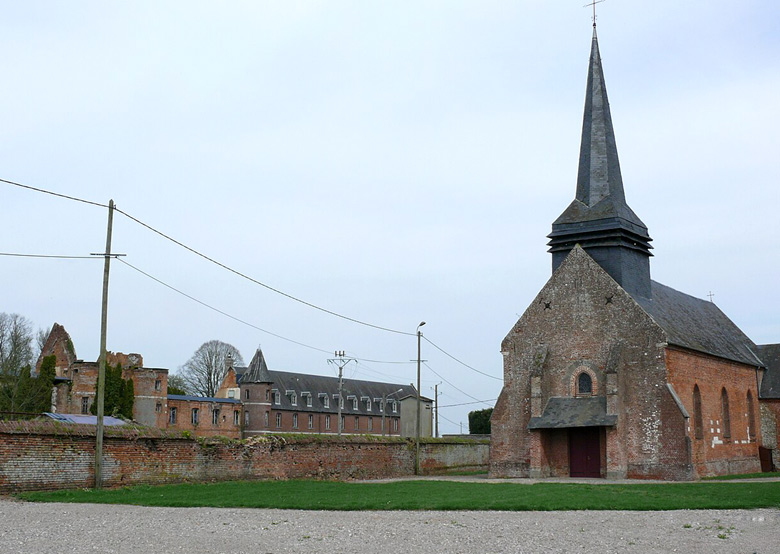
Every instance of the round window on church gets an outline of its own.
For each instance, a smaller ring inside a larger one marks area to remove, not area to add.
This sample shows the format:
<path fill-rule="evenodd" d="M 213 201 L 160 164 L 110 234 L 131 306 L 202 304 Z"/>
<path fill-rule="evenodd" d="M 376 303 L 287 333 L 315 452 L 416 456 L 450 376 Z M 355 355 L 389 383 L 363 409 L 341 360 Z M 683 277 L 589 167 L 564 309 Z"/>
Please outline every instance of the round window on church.
<path fill-rule="evenodd" d="M 577 395 L 591 395 L 593 391 L 593 385 L 591 376 L 587 372 L 583 372 L 578 375 L 577 381 Z"/>

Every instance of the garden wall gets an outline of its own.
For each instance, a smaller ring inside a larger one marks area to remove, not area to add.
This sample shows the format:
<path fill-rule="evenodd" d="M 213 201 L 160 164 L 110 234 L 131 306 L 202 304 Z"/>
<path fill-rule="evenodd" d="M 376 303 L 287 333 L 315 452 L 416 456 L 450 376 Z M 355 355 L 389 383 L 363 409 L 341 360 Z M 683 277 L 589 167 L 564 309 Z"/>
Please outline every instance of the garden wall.
<path fill-rule="evenodd" d="M 104 439 L 104 486 L 111 487 L 138 484 L 154 484 L 193 481 L 309 478 L 342 480 L 412 476 L 414 468 L 414 443 L 406 440 L 366 436 L 323 437 L 318 435 L 264 436 L 241 441 L 195 439 L 163 430 L 107 427 Z M 95 427 L 86 425 L 39 422 L 0 422 L 0 494 L 28 490 L 89 487 L 94 486 Z M 489 445 L 485 442 L 438 440 L 422 443 L 420 465 L 423 473 L 438 473 L 453 469 L 487 469 Z"/>

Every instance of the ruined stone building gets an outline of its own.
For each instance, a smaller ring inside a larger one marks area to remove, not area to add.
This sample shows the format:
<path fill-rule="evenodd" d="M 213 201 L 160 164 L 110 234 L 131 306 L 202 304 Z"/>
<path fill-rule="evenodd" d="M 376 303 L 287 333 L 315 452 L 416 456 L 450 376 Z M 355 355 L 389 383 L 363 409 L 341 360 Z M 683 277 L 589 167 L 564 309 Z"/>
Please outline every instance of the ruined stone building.
<path fill-rule="evenodd" d="M 651 240 L 647 227 L 626 202 L 596 33 L 594 28 L 589 66 L 575 199 L 552 225 L 549 245 L 554 273 L 503 341 L 504 385 L 492 416 L 490 475 L 535 477 L 558 476 L 625 478 L 693 479 L 701 476 L 758 471 L 762 434 L 759 411 L 759 388 L 765 368 L 756 346 L 714 303 L 696 298 L 650 279 Z"/>

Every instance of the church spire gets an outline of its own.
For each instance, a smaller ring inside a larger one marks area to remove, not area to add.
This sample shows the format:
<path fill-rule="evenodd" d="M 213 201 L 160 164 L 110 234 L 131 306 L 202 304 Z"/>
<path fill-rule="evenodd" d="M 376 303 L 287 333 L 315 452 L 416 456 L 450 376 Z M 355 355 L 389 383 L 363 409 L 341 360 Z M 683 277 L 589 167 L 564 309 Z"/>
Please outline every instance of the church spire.
<path fill-rule="evenodd" d="M 626 203 L 616 143 L 602 67 L 596 30 L 594 25 L 586 92 L 577 183 L 575 199 L 553 224 L 548 245 L 553 256 L 553 271 L 557 268 L 575 244 L 579 244 L 630 294 L 648 298 L 650 294 L 649 261 L 651 245 L 647 228 Z"/>

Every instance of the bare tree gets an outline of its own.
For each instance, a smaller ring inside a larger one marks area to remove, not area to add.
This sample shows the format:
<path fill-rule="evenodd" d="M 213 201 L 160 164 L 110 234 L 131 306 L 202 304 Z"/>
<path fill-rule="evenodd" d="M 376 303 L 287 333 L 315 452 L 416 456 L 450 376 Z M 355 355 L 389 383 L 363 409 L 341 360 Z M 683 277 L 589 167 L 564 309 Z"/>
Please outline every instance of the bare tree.
<path fill-rule="evenodd" d="M 0 313 L 0 376 L 5 378 L 18 376 L 23 368 L 32 364 L 34 354 L 32 345 L 33 339 L 32 324 L 28 319 L 18 314 Z"/>
<path fill-rule="evenodd" d="M 168 375 L 168 394 L 178 394 L 183 395 L 190 394 L 189 385 L 187 381 L 178 373 L 174 373 Z"/>
<path fill-rule="evenodd" d="M 243 359 L 239 351 L 232 345 L 216 340 L 211 340 L 200 346 L 186 363 L 180 367 L 178 373 L 185 381 L 189 390 L 198 395 L 209 397 L 215 396 L 218 389 L 226 374 L 226 360 L 230 354 L 235 365 L 244 365 Z"/>

